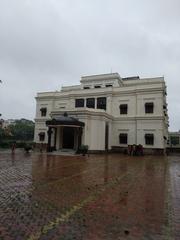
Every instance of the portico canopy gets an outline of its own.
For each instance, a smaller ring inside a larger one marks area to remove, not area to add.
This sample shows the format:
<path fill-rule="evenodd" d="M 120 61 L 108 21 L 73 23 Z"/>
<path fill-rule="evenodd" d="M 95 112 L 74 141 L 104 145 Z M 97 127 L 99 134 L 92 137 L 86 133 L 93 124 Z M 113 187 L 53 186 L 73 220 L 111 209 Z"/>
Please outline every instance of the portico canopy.
<path fill-rule="evenodd" d="M 47 126 L 53 126 L 51 127 L 55 126 L 53 127 L 58 126 L 65 126 L 80 127 L 84 127 L 85 124 L 77 119 L 73 117 L 69 117 L 67 113 L 64 113 L 64 115 L 56 116 L 51 119 L 52 120 L 47 120 L 46 123 Z"/>

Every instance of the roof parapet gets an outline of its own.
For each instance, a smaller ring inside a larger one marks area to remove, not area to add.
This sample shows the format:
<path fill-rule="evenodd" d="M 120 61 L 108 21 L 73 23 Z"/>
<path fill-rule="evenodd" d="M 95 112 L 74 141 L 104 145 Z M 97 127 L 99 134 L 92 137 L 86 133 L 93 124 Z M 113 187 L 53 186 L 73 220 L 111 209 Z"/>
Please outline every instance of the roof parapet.
<path fill-rule="evenodd" d="M 122 79 L 118 73 L 109 73 L 107 74 L 101 74 L 97 75 L 83 76 L 81 77 L 81 81 L 79 82 L 84 83 L 90 83 L 98 81 L 98 82 L 101 81 L 112 81 L 112 80 L 117 82 L 120 84 L 118 85 L 123 85 L 123 83 Z"/>
<path fill-rule="evenodd" d="M 139 80 L 141 78 L 138 76 L 134 76 L 130 77 L 122 78 L 123 81 L 130 80 Z"/>

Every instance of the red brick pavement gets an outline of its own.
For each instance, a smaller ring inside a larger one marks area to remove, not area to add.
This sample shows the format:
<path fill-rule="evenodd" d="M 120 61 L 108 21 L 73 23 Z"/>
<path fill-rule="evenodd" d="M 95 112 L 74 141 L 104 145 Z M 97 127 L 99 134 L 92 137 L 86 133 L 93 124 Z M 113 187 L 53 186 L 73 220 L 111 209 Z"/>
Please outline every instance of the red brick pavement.
<path fill-rule="evenodd" d="M 174 232 L 174 238 L 178 240 L 180 239 L 180 156 L 173 156 L 173 159 L 172 156 L 169 160 L 170 166 L 169 170 L 170 172 L 170 184 L 171 201 L 172 219 L 172 225 Z"/>
<path fill-rule="evenodd" d="M 180 239 L 179 234 L 179 223 L 180 211 L 179 207 L 180 191 L 180 158 L 172 156 L 167 158 L 158 156 L 132 157 L 117 154 L 107 155 L 92 155 L 84 157 L 80 156 L 73 157 L 67 156 L 56 156 L 36 153 L 32 154 L 16 153 L 14 156 L 9 153 L 0 153 L 0 239 L 18 240 L 31 239 L 40 239 L 61 240 L 70 239 L 84 240 L 138 239 L 155 239 L 159 240 L 170 239 Z"/>

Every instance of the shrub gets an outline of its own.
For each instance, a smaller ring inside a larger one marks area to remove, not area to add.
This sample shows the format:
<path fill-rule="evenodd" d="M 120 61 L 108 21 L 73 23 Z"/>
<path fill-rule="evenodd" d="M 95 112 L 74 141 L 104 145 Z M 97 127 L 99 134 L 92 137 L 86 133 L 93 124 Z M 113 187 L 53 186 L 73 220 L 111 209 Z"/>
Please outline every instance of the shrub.
<path fill-rule="evenodd" d="M 78 150 L 78 153 L 82 153 L 83 155 L 87 154 L 88 150 L 88 145 L 81 145 Z"/>
<path fill-rule="evenodd" d="M 3 140 L 5 141 L 1 141 L 0 144 L 0 148 L 11 148 L 12 145 L 15 141 L 16 143 L 16 148 L 25 148 L 27 145 L 31 147 L 32 148 L 34 144 L 33 142 L 25 141 L 19 141 L 7 140 Z"/>
<path fill-rule="evenodd" d="M 0 143 L 0 147 L 3 148 L 10 148 L 12 144 L 12 142 L 10 141 L 3 141 Z"/>

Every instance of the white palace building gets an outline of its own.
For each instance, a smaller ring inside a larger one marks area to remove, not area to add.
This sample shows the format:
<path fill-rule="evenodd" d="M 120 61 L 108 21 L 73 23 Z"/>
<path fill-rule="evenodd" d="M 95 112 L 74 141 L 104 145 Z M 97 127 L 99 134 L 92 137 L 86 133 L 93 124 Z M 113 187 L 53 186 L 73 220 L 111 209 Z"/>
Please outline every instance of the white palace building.
<path fill-rule="evenodd" d="M 82 77 L 79 85 L 74 86 L 62 87 L 61 91 L 47 92 L 38 93 L 36 99 L 37 102 L 35 124 L 35 142 L 37 146 L 42 145 L 46 146 L 48 151 L 59 151 L 65 149 L 72 149 L 77 150 L 80 145 L 88 145 L 89 152 L 96 152 L 112 150 L 122 150 L 133 144 L 139 145 L 143 145 L 144 149 L 150 152 L 155 151 L 164 152 L 167 146 L 168 138 L 168 119 L 166 97 L 166 85 L 163 77 L 149 78 L 139 78 L 138 76 L 125 78 L 121 78 L 118 73 L 87 76 Z"/>

